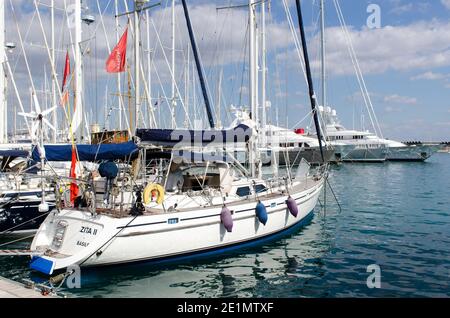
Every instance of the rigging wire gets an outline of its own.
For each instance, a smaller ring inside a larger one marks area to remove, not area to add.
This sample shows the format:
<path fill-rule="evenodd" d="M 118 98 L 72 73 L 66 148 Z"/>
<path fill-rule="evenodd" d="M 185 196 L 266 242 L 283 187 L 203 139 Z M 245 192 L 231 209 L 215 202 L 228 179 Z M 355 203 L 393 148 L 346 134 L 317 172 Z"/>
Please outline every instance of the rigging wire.
<path fill-rule="evenodd" d="M 366 84 L 352 41 L 340 4 L 338 0 L 334 0 L 334 4 L 336 9 L 341 26 L 343 32 L 348 42 L 348 49 L 357 77 L 367 110 L 373 127 L 376 133 L 383 139 L 383 135 L 375 112 L 373 106 L 369 92 L 367 88 Z"/>

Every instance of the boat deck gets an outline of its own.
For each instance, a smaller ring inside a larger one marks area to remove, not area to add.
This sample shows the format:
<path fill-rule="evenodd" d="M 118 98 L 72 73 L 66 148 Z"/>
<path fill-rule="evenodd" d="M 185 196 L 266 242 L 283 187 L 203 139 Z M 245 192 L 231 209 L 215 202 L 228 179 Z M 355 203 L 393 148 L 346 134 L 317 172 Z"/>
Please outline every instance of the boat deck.
<path fill-rule="evenodd" d="M 125 218 L 130 217 L 130 211 L 129 207 L 120 209 L 118 206 L 116 209 L 101 208 L 97 208 L 97 214 L 108 216 L 114 218 Z M 248 202 L 255 202 L 255 203 L 259 200 L 270 200 L 277 197 L 281 194 L 287 194 L 287 193 L 282 185 L 278 190 L 270 191 L 266 194 L 256 196 L 252 195 L 248 197 Z M 308 177 L 306 181 L 299 184 L 294 187 L 291 191 L 296 192 L 306 191 L 313 188 L 322 182 L 322 179 L 317 179 L 313 177 Z M 164 209 L 158 208 L 147 208 L 143 214 L 146 216 L 166 214 L 168 212 Z M 199 207 L 193 207 L 191 208 L 178 209 L 174 211 L 172 211 L 176 213 L 187 212 L 198 210 Z M 231 202 L 227 202 L 227 206 L 232 207 L 241 204 L 241 202 Z M 213 207 L 221 208 L 223 204 L 218 204 L 220 205 L 209 206 L 207 207 L 215 208 Z"/>

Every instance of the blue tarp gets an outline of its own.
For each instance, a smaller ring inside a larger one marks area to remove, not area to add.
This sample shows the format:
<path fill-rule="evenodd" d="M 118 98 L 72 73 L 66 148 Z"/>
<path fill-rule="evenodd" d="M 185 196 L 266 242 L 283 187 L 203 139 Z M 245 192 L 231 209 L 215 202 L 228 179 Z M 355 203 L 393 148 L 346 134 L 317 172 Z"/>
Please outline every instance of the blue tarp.
<path fill-rule="evenodd" d="M 117 144 L 87 145 L 76 145 L 79 158 L 80 161 L 90 161 L 90 162 L 106 160 L 128 160 L 129 158 L 134 159 L 138 156 L 138 148 L 136 144 L 132 142 Z M 70 162 L 72 159 L 72 145 L 45 145 L 46 161 L 63 162 Z M 40 154 L 39 149 L 35 147 L 32 154 L 33 160 L 40 161 Z"/>
<path fill-rule="evenodd" d="M 235 128 L 228 130 L 179 130 L 157 129 L 138 129 L 136 132 L 136 136 L 140 138 L 142 142 L 165 146 L 174 146 L 180 143 L 187 144 L 206 144 L 214 142 L 219 143 L 241 143 L 248 142 L 252 134 L 252 129 L 245 125 L 240 125 Z"/>
<path fill-rule="evenodd" d="M 173 159 L 177 163 L 182 163 L 180 162 L 189 163 L 215 162 L 234 162 L 234 159 L 229 154 L 220 152 L 211 151 L 207 151 L 202 153 L 198 152 L 193 152 L 185 150 L 175 150 L 172 152 L 163 151 L 153 152 L 147 152 L 146 156 L 147 160 L 152 159 L 164 159 L 168 160 Z"/>
<path fill-rule="evenodd" d="M 27 158 L 29 155 L 29 151 L 19 150 L 0 150 L 0 157 L 6 157 L 23 158 Z"/>

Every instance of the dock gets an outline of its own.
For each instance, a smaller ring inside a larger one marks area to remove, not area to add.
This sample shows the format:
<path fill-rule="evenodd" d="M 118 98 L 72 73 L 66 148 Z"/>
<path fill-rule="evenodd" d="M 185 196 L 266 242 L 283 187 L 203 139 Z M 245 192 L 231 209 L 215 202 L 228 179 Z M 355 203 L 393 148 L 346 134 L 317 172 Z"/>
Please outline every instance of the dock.
<path fill-rule="evenodd" d="M 0 277 L 0 298 L 20 298 L 24 299 L 29 298 L 41 298 L 45 299 L 54 298 L 59 298 L 59 297 L 51 294 L 47 295 L 43 295 L 42 291 L 33 286 L 29 288 L 24 284 L 19 283 L 2 277 Z"/>

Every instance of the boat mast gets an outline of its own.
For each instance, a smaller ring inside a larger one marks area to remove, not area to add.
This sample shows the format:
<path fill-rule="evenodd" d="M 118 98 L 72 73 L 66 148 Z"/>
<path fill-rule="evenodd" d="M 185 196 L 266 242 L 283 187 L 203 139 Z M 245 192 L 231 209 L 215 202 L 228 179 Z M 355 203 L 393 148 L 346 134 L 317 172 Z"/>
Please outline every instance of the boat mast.
<path fill-rule="evenodd" d="M 185 75 L 185 105 L 186 109 L 185 116 L 185 128 L 188 129 L 189 127 L 189 113 L 190 93 L 189 91 L 190 87 L 190 49 L 188 44 L 186 53 L 187 57 L 186 56 Z"/>
<path fill-rule="evenodd" d="M 175 75 L 176 73 L 176 50 L 175 52 L 176 44 L 176 25 L 175 4 L 175 0 L 172 0 L 171 11 L 172 16 L 171 19 L 171 28 L 172 32 L 171 37 L 172 44 L 171 51 L 171 58 L 172 76 L 171 99 L 171 108 L 172 124 L 172 128 L 175 129 L 176 127 L 175 106 L 176 107 L 176 79 Z"/>
<path fill-rule="evenodd" d="M 216 109 L 216 121 L 219 128 L 222 128 L 221 113 L 222 93 L 223 72 L 223 66 L 220 71 L 219 77 L 219 81 L 217 87 Z"/>
<path fill-rule="evenodd" d="M 202 66 L 198 52 L 198 49 L 196 43 L 195 37 L 192 26 L 187 5 L 186 0 L 182 0 L 182 3 L 186 21 L 191 45 L 194 55 L 197 71 L 200 81 L 203 97 L 205 104 L 208 118 L 210 126 L 213 130 L 215 127 L 215 123 L 207 90 L 205 78 L 203 72 Z"/>
<path fill-rule="evenodd" d="M 323 149 L 322 140 L 322 136 L 317 108 L 317 98 L 314 90 L 311 70 L 310 65 L 305 33 L 303 20 L 301 7 L 300 0 L 296 0 L 296 4 L 300 31 L 303 51 L 307 76 L 308 85 L 311 104 L 317 134 L 322 161 L 325 163 L 325 159 Z"/>
<path fill-rule="evenodd" d="M 119 103 L 119 130 L 122 130 L 122 112 L 125 112 L 125 108 L 122 96 L 120 93 L 121 89 L 121 77 L 119 72 L 117 75 L 117 84 L 119 96 L 118 95 Z M 118 14 L 119 16 L 118 5 L 118 0 L 115 0 L 115 15 L 116 35 L 116 43 L 118 43 L 120 39 L 119 32 L 119 19 Z"/>
<path fill-rule="evenodd" d="M 147 46 L 147 58 L 148 72 L 147 70 L 148 76 L 148 84 L 147 82 L 149 98 L 148 103 L 148 119 L 149 127 L 152 128 L 152 120 L 151 121 L 152 113 L 154 117 L 154 114 L 152 98 L 152 73 L 151 75 L 152 67 L 152 52 L 150 40 L 150 18 L 148 10 L 144 13 L 146 13 L 146 24 Z"/>
<path fill-rule="evenodd" d="M 6 61 L 5 38 L 5 1 L 0 1 L 0 143 L 7 143 L 7 110 L 6 87 L 6 75 L 4 71 L 4 64 Z"/>
<path fill-rule="evenodd" d="M 55 53 L 55 13 L 54 0 L 51 0 L 51 62 L 54 66 L 56 62 Z M 51 107 L 53 107 L 57 105 L 56 90 L 56 82 L 55 77 L 52 76 L 51 91 Z M 53 126 L 55 127 L 55 131 L 53 133 L 53 137 L 52 139 L 53 143 L 56 143 L 58 134 L 57 111 L 55 110 L 52 114 L 52 118 Z"/>
<path fill-rule="evenodd" d="M 83 85 L 82 62 L 81 48 L 82 36 L 82 30 L 81 7 L 81 0 L 76 0 L 75 3 L 75 110 L 76 108 L 75 114 L 78 115 L 78 118 L 80 125 L 77 133 L 78 141 L 80 142 L 83 135 L 83 114 L 82 107 Z M 75 121 L 77 118 L 74 118 Z"/>
<path fill-rule="evenodd" d="M 267 109 L 266 82 L 267 74 L 267 60 L 266 37 L 266 1 L 262 1 L 261 6 L 262 33 L 262 77 L 261 82 L 262 88 L 262 98 L 261 102 L 262 106 L 262 118 L 261 122 L 262 138 L 261 142 L 264 147 L 266 147 L 266 133 L 267 117 L 266 113 Z"/>
<path fill-rule="evenodd" d="M 257 87 L 258 83 L 257 56 L 256 33 L 256 27 L 255 0 L 249 0 L 249 42 L 250 40 L 249 47 L 250 48 L 249 61 L 250 68 L 249 84 L 250 92 L 249 96 L 250 100 L 249 100 L 251 111 L 251 115 L 252 119 L 255 124 L 257 129 L 259 129 L 258 114 L 258 91 Z M 259 174 L 261 173 L 261 169 L 257 169 L 259 164 L 258 155 L 259 154 L 258 147 L 258 139 L 256 134 L 251 140 L 251 146 L 249 150 L 249 160 L 251 176 L 255 178 Z"/>
<path fill-rule="evenodd" d="M 140 79 L 141 81 L 140 74 L 140 34 L 139 15 L 142 8 L 143 0 L 135 0 L 134 17 L 135 45 L 135 114 L 134 112 L 135 119 L 134 124 L 135 122 L 135 127 L 131 127 L 132 131 L 133 135 L 139 126 L 139 114 L 141 105 L 140 90 Z"/>
<path fill-rule="evenodd" d="M 326 93 L 327 86 L 326 85 L 326 63 L 325 30 L 325 13 L 324 0 L 321 0 L 320 4 L 321 12 L 321 59 L 322 68 L 321 72 L 322 80 L 322 106 L 325 107 L 327 106 Z"/>

